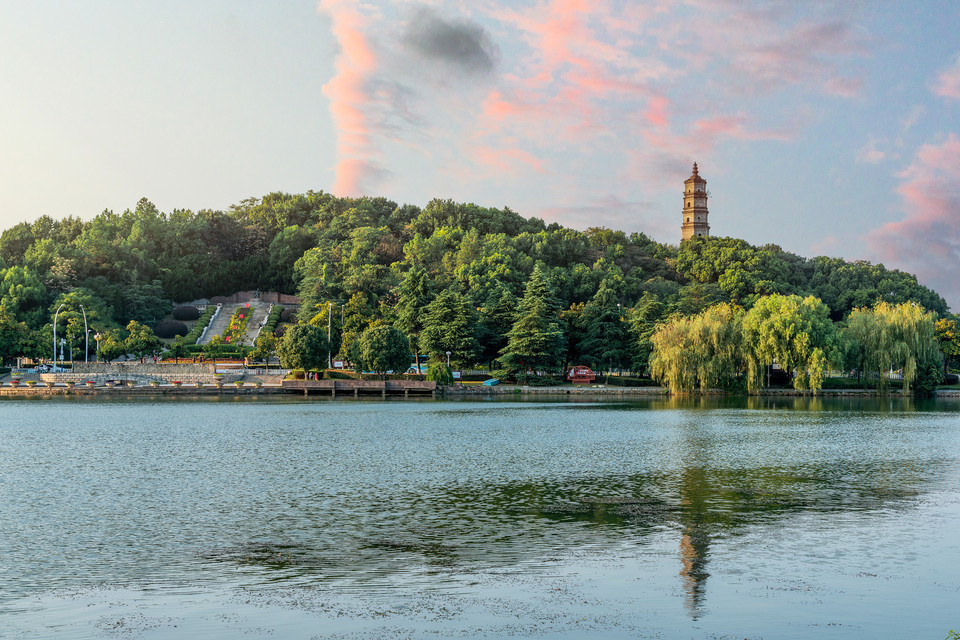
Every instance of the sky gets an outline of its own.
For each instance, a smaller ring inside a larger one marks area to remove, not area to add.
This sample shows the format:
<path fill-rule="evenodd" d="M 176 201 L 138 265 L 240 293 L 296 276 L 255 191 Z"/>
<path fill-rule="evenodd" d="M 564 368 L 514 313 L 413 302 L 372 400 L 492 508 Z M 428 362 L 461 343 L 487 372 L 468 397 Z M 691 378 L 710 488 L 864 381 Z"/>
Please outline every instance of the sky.
<path fill-rule="evenodd" d="M 579 229 L 600 226 L 644 233 L 661 242 L 679 243 L 683 184 L 695 160 L 708 184 L 711 234 L 778 246 L 801 255 L 866 260 L 909 271 L 960 310 L 960 39 L 960 4 L 954 0 L 677 0 L 263 1 L 91 0 L 84 2 L 0 0 L 0 229 L 43 215 L 91 218 L 106 209 L 123 212 L 145 196 L 162 210 L 221 208 L 273 192 L 327 191 L 340 196 L 372 195 L 423 206 L 435 197 L 501 208 Z"/>

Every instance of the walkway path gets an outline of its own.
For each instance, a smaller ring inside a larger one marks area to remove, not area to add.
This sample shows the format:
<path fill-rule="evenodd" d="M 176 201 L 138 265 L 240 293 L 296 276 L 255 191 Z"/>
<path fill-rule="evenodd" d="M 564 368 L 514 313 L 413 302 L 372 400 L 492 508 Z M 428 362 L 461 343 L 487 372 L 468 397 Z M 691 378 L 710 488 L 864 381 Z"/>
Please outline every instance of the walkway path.
<path fill-rule="evenodd" d="M 228 328 L 231 317 L 238 307 L 243 307 L 247 303 L 230 303 L 222 306 L 219 314 L 198 344 L 208 344 L 214 336 L 221 335 Z M 251 301 L 249 307 L 252 315 L 247 325 L 247 337 L 242 344 L 251 346 L 260 325 L 264 320 L 270 308 L 270 303 Z"/>

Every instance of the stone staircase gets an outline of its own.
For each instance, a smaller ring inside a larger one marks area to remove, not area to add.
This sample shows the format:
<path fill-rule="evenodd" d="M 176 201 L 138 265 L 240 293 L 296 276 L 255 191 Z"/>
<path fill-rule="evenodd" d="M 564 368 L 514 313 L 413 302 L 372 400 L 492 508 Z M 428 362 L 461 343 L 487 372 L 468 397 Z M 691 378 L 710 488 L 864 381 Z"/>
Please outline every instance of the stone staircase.
<path fill-rule="evenodd" d="M 221 308 L 220 312 L 202 338 L 198 343 L 202 345 L 210 342 L 214 336 L 222 335 L 228 327 L 232 315 L 238 307 L 243 307 L 246 303 L 237 303 L 235 304 L 224 304 Z M 249 307 L 252 315 L 247 324 L 247 337 L 242 344 L 252 346 L 253 340 L 270 309 L 270 303 L 255 301 L 249 301 Z"/>
<path fill-rule="evenodd" d="M 258 334 L 260 327 L 264 323 L 272 305 L 269 303 L 256 302 L 258 303 L 251 303 L 252 314 L 247 325 L 246 339 L 244 341 L 244 345 L 249 346 L 253 346 L 255 340 Z"/>

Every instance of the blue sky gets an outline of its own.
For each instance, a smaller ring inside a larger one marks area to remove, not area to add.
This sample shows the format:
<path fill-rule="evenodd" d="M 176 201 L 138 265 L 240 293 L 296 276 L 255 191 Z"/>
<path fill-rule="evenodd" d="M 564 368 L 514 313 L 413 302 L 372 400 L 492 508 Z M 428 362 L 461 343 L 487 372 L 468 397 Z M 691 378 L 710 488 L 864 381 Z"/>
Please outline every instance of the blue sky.
<path fill-rule="evenodd" d="M 953 2 L 634 1 L 586 0 L 431 2 L 392 1 L 180 2 L 0 2 L 0 203 L 0 227 L 45 215 L 91 217 L 106 209 L 122 211 L 146 196 L 163 211 L 226 207 L 274 191 L 380 195 L 423 206 L 434 196 L 503 207 L 577 228 L 604 226 L 647 233 L 659 241 L 677 243 L 680 234 L 681 185 L 696 160 L 710 190 L 711 231 L 797 252 L 868 260 L 911 271 L 960 309 L 958 244 L 960 229 L 960 4 Z"/>

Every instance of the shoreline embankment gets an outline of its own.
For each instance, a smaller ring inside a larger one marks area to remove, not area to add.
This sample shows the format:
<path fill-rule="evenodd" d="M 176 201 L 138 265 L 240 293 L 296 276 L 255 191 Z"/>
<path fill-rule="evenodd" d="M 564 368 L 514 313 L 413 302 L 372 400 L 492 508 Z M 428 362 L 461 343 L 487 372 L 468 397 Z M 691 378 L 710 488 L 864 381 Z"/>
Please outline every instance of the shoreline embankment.
<path fill-rule="evenodd" d="M 331 381 L 318 381 L 305 390 L 303 381 L 264 380 L 273 376 L 250 376 L 248 380 L 213 382 L 127 384 L 121 383 L 73 383 L 36 380 L 32 386 L 23 381 L 11 386 L 9 380 L 0 384 L 0 396 L 100 396 L 141 398 L 152 396 L 263 396 L 291 394 L 340 398 L 345 397 L 423 397 L 467 399 L 472 397 L 479 398 L 541 397 L 545 398 L 578 397 L 644 398 L 659 397 L 734 397 L 729 393 L 719 389 L 683 394 L 672 394 L 665 387 L 612 387 L 599 385 L 539 387 L 504 384 L 493 386 L 459 384 L 431 389 L 405 389 L 400 385 L 388 385 L 374 381 L 336 381 L 335 388 Z M 822 389 L 815 394 L 792 389 L 761 389 L 757 396 L 766 397 L 903 397 L 899 392 L 882 393 L 868 389 Z M 960 389 L 945 389 L 936 391 L 935 397 L 960 397 Z"/>

